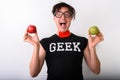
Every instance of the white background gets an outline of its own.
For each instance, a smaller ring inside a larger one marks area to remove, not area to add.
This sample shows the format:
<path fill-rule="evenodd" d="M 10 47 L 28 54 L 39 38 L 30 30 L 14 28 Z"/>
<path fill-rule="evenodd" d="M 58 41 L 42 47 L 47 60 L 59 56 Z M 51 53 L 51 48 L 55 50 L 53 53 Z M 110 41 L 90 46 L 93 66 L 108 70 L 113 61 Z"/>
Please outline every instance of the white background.
<path fill-rule="evenodd" d="M 42 72 L 35 78 L 31 78 L 29 72 L 29 63 L 32 55 L 32 51 L 33 47 L 30 44 L 23 41 L 23 37 L 25 30 L 29 24 L 33 24 L 37 26 L 37 28 L 40 39 L 47 37 L 55 33 L 56 33 L 56 26 L 54 22 L 52 12 L 51 14 L 52 6 L 58 2 L 63 1 L 64 1 L 73 6 L 76 10 L 77 14 L 76 13 L 76 18 L 72 23 L 70 28 L 73 33 L 87 37 L 87 32 L 89 27 L 93 25 L 97 25 L 103 34 L 104 36 L 104 41 L 100 43 L 97 47 L 97 53 L 99 58 L 101 62 L 101 71 L 100 75 L 94 75 L 89 69 L 86 65 L 86 63 L 83 64 L 83 69 L 84 75 L 86 80 L 89 79 L 97 79 L 101 80 L 108 79 L 120 79 L 120 57 L 119 59 L 120 53 L 120 27 L 120 1 L 118 0 L 42 0 L 0 0 L 0 80 L 39 80 L 45 80 L 46 78 L 46 65 L 42 68 Z"/>

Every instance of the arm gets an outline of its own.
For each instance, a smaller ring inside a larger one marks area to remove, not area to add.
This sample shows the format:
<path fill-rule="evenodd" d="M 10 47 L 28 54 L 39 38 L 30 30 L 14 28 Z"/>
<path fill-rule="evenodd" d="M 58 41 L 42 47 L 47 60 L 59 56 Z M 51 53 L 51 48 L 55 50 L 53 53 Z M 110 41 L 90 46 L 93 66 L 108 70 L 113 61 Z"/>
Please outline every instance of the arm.
<path fill-rule="evenodd" d="M 30 74 L 32 77 L 36 77 L 38 75 L 42 68 L 44 62 L 45 56 L 45 51 L 41 45 L 37 46 L 34 46 L 33 50 L 33 54 L 31 59 L 29 67 L 30 67 Z"/>
<path fill-rule="evenodd" d="M 41 70 L 44 62 L 45 55 L 45 51 L 39 41 L 39 39 L 37 34 L 36 32 L 34 36 L 29 35 L 27 32 L 27 30 L 24 36 L 24 41 L 25 41 L 32 44 L 33 46 L 33 52 L 29 67 L 30 71 L 30 75 L 33 77 L 37 76 Z"/>
<path fill-rule="evenodd" d="M 96 47 L 99 42 L 103 41 L 103 35 L 100 33 L 94 37 L 91 37 L 89 33 L 88 36 L 89 36 L 88 39 L 88 44 L 84 51 L 84 57 L 87 64 L 92 71 L 93 72 L 96 74 L 99 74 L 100 72 L 100 62 L 97 55 L 96 51 Z"/>

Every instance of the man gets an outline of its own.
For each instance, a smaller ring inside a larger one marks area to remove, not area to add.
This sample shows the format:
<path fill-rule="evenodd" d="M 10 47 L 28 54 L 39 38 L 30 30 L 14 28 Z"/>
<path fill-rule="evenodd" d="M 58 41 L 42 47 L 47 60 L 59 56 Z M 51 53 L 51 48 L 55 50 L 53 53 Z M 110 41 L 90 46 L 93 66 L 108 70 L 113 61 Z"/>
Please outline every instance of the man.
<path fill-rule="evenodd" d="M 33 54 L 30 63 L 30 73 L 32 77 L 33 77 L 37 76 L 40 72 L 44 63 L 44 60 L 46 60 L 47 68 L 47 74 L 48 72 L 47 80 L 67 80 L 71 79 L 76 80 L 83 80 L 82 67 L 82 61 L 84 56 L 86 62 L 88 66 L 91 70 L 93 72 L 96 74 L 99 74 L 100 72 L 100 62 L 97 56 L 96 50 L 96 46 L 99 42 L 103 41 L 103 36 L 100 31 L 100 33 L 94 37 L 90 37 L 92 36 L 89 34 L 87 35 L 89 36 L 88 39 L 84 37 L 75 35 L 71 32 L 70 32 L 69 28 L 71 24 L 72 19 L 75 18 L 75 9 L 70 5 L 63 2 L 61 2 L 54 5 L 53 8 L 52 12 L 54 16 L 54 20 L 56 24 L 57 28 L 57 33 L 47 38 L 45 38 L 41 40 L 39 40 L 37 32 L 36 31 L 35 36 L 30 36 L 26 30 L 26 32 L 24 38 L 25 41 L 31 43 L 33 46 Z"/>

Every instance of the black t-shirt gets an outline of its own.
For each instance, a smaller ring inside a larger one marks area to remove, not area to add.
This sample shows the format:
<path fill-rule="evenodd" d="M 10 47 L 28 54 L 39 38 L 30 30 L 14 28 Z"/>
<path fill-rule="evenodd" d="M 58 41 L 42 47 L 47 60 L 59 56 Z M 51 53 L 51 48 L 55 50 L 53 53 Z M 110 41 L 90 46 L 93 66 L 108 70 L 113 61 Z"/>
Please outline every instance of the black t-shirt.
<path fill-rule="evenodd" d="M 82 68 L 83 52 L 87 45 L 88 40 L 87 39 L 87 38 L 75 35 L 76 34 L 71 33 L 71 35 L 70 36 L 65 38 L 61 38 L 58 36 L 56 34 L 48 38 L 45 38 L 40 41 L 41 45 L 42 45 L 46 52 L 46 58 L 45 56 L 47 66 L 47 70 L 48 76 L 47 80 L 66 80 L 70 79 L 75 80 L 83 80 Z"/>

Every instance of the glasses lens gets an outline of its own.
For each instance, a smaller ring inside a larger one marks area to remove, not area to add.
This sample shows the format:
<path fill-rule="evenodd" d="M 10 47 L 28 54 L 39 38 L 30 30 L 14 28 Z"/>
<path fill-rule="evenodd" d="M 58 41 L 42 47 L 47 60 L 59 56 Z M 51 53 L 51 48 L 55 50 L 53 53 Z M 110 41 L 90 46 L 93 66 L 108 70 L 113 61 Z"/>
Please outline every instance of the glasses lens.
<path fill-rule="evenodd" d="M 70 17 L 71 15 L 71 13 L 69 12 L 65 12 L 64 15 L 66 18 Z"/>
<path fill-rule="evenodd" d="M 59 18 L 62 17 L 62 12 L 57 12 L 56 11 L 55 16 Z"/>

